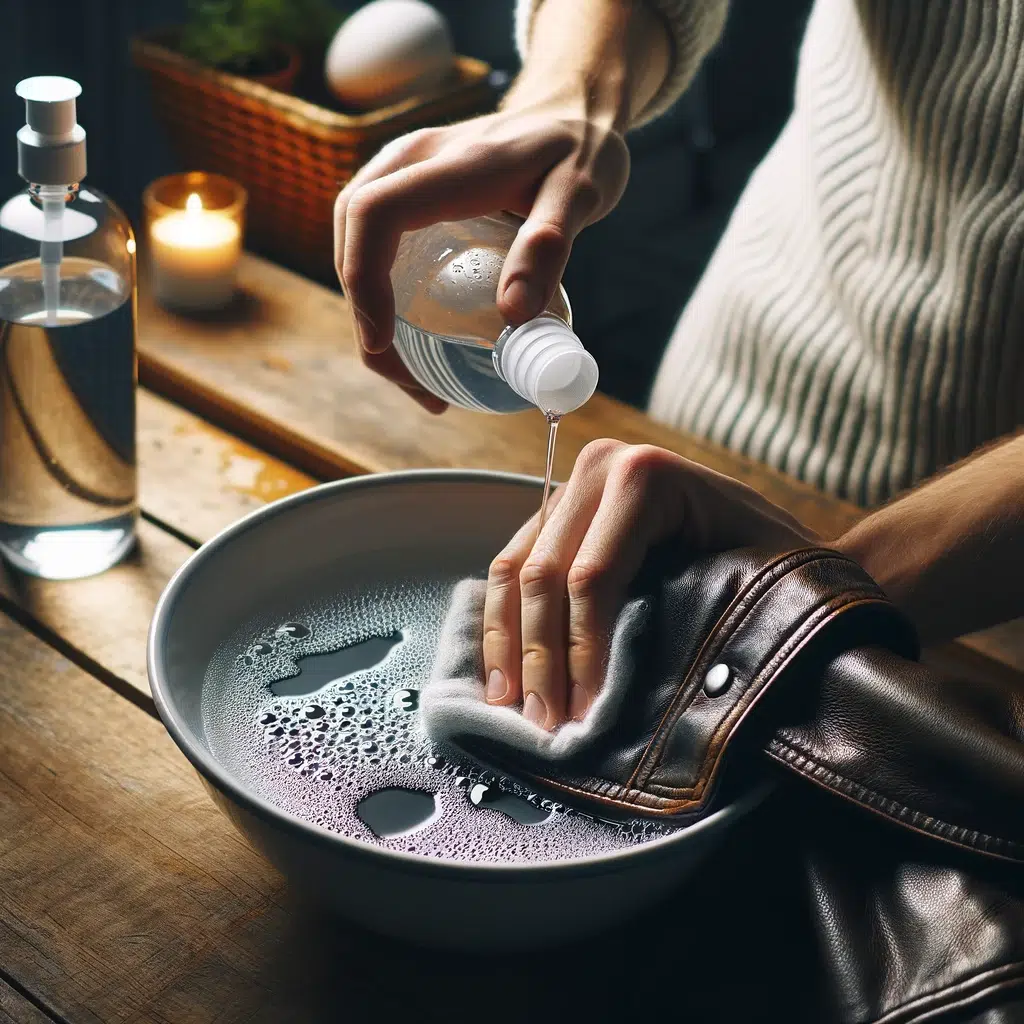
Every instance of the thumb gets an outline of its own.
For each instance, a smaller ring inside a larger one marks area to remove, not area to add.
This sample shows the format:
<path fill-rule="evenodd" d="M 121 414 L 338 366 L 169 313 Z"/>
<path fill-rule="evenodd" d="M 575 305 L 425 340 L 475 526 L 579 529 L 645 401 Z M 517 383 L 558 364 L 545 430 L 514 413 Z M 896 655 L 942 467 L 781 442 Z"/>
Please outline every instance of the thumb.
<path fill-rule="evenodd" d="M 551 300 L 563 275 L 575 237 L 586 224 L 599 204 L 597 190 L 584 180 L 578 170 L 570 165 L 555 170 L 546 178 L 537 194 L 528 218 L 521 227 L 505 261 L 497 292 L 499 310 L 509 323 L 520 324 L 539 314 Z"/>

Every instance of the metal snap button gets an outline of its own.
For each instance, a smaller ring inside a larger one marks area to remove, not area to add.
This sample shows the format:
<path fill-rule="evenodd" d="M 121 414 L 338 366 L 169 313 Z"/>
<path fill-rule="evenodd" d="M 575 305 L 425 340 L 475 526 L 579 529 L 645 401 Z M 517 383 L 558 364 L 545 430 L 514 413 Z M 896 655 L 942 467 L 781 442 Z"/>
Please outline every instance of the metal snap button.
<path fill-rule="evenodd" d="M 703 688 L 706 695 L 710 698 L 716 697 L 727 690 L 731 684 L 732 674 L 729 666 L 723 663 L 718 663 L 709 670 L 704 679 Z"/>

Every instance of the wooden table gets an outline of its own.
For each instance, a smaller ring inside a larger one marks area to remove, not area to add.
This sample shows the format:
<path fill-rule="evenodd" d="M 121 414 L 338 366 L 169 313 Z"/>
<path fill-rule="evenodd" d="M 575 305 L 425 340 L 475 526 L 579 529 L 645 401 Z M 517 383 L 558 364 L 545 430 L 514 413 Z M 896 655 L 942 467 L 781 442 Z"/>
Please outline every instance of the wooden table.
<path fill-rule="evenodd" d="M 348 311 L 342 298 L 251 256 L 242 265 L 243 298 L 229 314 L 199 322 L 175 318 L 141 302 L 139 445 L 142 515 L 139 551 L 126 563 L 95 579 L 58 584 L 7 576 L 0 580 L 0 1022 L 189 1022 L 431 1019 L 431 1004 L 447 1022 L 465 1017 L 518 1021 L 560 1012 L 562 1019 L 606 1019 L 608 995 L 580 996 L 561 975 L 580 978 L 598 959 L 592 946 L 559 955 L 558 971 L 535 959 L 516 965 L 521 984 L 496 980 L 490 958 L 448 957 L 403 948 L 338 925 L 314 920 L 291 906 L 279 877 L 245 845 L 207 799 L 203 788 L 156 718 L 145 672 L 145 636 L 155 602 L 172 572 L 197 546 L 244 513 L 327 478 L 406 467 L 444 465 L 538 472 L 545 442 L 540 417 L 485 418 L 458 410 L 436 419 L 363 369 L 353 349 Z M 557 475 L 567 476 L 579 447 L 599 435 L 660 444 L 747 481 L 827 535 L 840 532 L 861 513 L 707 444 L 657 426 L 636 411 L 599 396 L 563 425 Z M 966 673 L 1024 673 L 1022 631 L 1010 626 L 933 653 Z M 622 939 L 601 938 L 602 950 Z"/>

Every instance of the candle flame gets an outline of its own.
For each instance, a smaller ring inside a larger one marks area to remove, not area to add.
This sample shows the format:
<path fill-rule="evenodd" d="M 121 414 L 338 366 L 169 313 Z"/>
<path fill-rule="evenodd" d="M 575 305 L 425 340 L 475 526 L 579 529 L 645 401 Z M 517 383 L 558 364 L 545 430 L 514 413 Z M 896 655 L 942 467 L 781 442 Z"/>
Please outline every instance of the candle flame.
<path fill-rule="evenodd" d="M 197 193 L 191 193 L 188 197 L 186 203 L 186 211 L 193 214 L 202 210 L 203 206 L 201 198 Z"/>

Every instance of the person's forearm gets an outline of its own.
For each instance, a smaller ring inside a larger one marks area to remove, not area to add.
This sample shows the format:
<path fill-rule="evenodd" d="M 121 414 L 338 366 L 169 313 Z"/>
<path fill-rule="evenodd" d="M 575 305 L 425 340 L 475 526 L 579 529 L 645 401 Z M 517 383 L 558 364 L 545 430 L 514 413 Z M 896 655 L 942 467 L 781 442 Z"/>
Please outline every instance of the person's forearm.
<path fill-rule="evenodd" d="M 571 114 L 623 133 L 656 96 L 669 71 L 671 49 L 667 25 L 647 0 L 545 0 L 538 7 L 531 26 L 529 47 L 522 71 L 502 104 L 505 109 L 556 104 Z"/>
<path fill-rule="evenodd" d="M 972 458 L 866 518 L 840 538 L 834 545 L 858 561 L 917 625 L 923 644 L 935 644 L 1024 615 L 1024 435 L 1020 435 Z"/>

